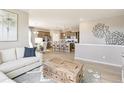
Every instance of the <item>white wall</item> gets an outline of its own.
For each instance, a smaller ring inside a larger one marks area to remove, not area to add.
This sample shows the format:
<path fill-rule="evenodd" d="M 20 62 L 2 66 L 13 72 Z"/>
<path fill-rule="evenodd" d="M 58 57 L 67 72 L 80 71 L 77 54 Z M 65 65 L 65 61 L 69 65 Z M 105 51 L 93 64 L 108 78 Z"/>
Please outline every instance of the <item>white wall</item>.
<path fill-rule="evenodd" d="M 28 25 L 28 14 L 27 13 L 20 10 L 7 10 L 18 14 L 18 40 L 14 42 L 0 42 L 0 49 L 12 48 L 15 47 L 28 46 L 29 44 L 29 43 L 28 39 L 29 41 L 28 36 L 28 30 L 29 32 Z"/>
<path fill-rule="evenodd" d="M 117 45 L 113 46 L 100 45 L 96 44 L 98 45 L 83 44 L 77 44 L 76 46 L 75 57 L 76 59 L 87 60 L 85 61 L 100 63 L 110 65 L 116 66 L 120 66 L 122 65 L 122 61 L 121 57 L 123 51 L 124 53 L 124 45 L 123 47 L 121 46 L 115 46 Z"/>
<path fill-rule="evenodd" d="M 123 51 L 124 53 L 124 46 L 114 45 L 106 45 L 106 43 L 104 39 L 99 39 L 95 37 L 94 36 L 92 32 L 93 26 L 94 26 L 98 23 L 103 23 L 109 26 L 111 28 L 109 28 L 111 32 L 115 31 L 124 32 L 124 16 L 116 16 L 118 17 L 113 17 L 104 19 L 91 21 L 83 22 L 80 23 L 80 44 L 77 44 L 76 47 L 75 54 L 75 58 L 85 60 L 90 60 L 92 62 L 94 61 L 95 62 L 107 64 L 109 65 L 120 66 L 122 65 L 122 60 L 121 55 Z"/>

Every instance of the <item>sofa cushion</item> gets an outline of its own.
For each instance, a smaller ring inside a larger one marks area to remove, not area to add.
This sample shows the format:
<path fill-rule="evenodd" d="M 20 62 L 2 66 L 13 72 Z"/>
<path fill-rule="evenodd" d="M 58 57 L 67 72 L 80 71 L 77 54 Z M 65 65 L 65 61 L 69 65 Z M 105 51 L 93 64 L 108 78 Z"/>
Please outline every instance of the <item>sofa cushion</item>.
<path fill-rule="evenodd" d="M 16 48 L 16 55 L 17 59 L 25 57 L 24 56 L 24 51 L 25 51 L 24 47 L 20 48 Z"/>
<path fill-rule="evenodd" d="M 12 71 L 23 67 L 34 63 L 39 61 L 39 58 L 35 57 L 31 57 L 27 58 L 21 58 L 17 60 L 13 61 L 5 62 L 7 63 L 2 63 L 0 66 L 0 71 L 5 72 L 3 73 L 7 73 Z"/>
<path fill-rule="evenodd" d="M 0 83 L 16 83 L 16 82 L 7 77 L 4 73 L 0 71 Z"/>
<path fill-rule="evenodd" d="M 8 79 L 8 78 L 4 73 L 0 71 L 0 82 L 6 79 Z"/>
<path fill-rule="evenodd" d="M 28 57 L 24 58 L 21 58 L 17 60 L 23 61 L 30 62 L 28 61 L 39 62 L 40 59 L 37 57 Z"/>
<path fill-rule="evenodd" d="M 11 49 L 0 50 L 0 56 L 2 57 L 0 57 L 2 62 L 6 62 L 14 60 L 16 60 L 15 48 L 11 48 Z"/>
<path fill-rule="evenodd" d="M 32 64 L 31 64 L 16 70 L 14 70 L 8 73 L 5 74 L 8 76 L 10 77 L 8 78 L 14 78 L 20 75 L 29 71 L 42 65 L 42 63 L 40 62 L 36 62 Z"/>
<path fill-rule="evenodd" d="M 36 48 L 29 48 L 25 47 L 24 57 L 32 57 L 36 56 L 35 52 Z"/>

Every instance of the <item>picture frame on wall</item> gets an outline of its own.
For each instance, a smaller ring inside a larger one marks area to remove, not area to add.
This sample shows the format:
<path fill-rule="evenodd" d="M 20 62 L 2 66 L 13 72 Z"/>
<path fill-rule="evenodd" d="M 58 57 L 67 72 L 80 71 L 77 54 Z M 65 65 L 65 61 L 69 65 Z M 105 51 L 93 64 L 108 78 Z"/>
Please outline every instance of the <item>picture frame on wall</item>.
<path fill-rule="evenodd" d="M 18 33 L 17 29 L 18 31 L 18 15 L 15 13 L 11 12 L 7 10 L 0 9 L 0 42 L 7 42 L 5 41 L 10 42 L 17 41 L 18 37 L 17 35 Z"/>

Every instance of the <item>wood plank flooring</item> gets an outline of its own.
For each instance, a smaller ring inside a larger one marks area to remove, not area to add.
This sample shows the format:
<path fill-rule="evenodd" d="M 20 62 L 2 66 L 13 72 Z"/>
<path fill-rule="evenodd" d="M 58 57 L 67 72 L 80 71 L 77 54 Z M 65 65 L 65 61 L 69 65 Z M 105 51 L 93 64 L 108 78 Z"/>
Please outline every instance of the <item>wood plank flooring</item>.
<path fill-rule="evenodd" d="M 93 69 L 95 69 L 101 73 L 101 80 L 98 82 L 103 83 L 121 83 L 121 68 L 117 67 L 110 66 L 96 63 L 83 61 L 79 60 L 75 60 L 74 57 L 74 53 L 68 53 L 56 52 L 52 52 L 50 51 L 43 54 L 43 60 L 46 61 L 54 57 L 62 57 L 60 58 L 65 59 L 73 61 L 78 61 L 84 64 L 85 68 L 86 69 L 90 69 L 88 68 Z"/>

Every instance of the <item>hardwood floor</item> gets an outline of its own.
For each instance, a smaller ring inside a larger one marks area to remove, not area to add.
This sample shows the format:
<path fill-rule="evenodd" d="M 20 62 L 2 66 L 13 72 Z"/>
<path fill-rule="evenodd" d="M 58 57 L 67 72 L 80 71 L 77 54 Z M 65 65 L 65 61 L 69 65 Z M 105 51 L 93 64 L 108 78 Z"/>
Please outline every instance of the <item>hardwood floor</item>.
<path fill-rule="evenodd" d="M 121 83 L 121 68 L 117 67 L 110 66 L 101 64 L 94 63 L 92 62 L 88 62 L 79 60 L 75 60 L 74 57 L 74 53 L 68 53 L 56 52 L 52 52 L 50 51 L 43 54 L 43 60 L 46 61 L 54 57 L 61 57 L 62 59 L 66 59 L 74 61 L 78 61 L 84 64 L 84 68 L 87 69 L 94 69 L 100 72 L 101 74 L 101 80 L 98 82 L 103 83 Z"/>

